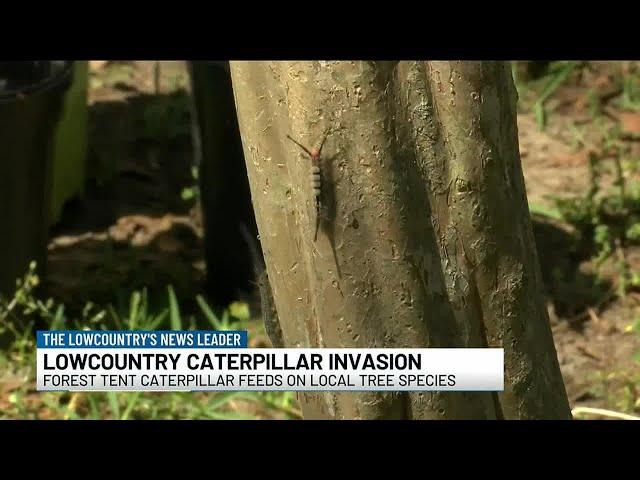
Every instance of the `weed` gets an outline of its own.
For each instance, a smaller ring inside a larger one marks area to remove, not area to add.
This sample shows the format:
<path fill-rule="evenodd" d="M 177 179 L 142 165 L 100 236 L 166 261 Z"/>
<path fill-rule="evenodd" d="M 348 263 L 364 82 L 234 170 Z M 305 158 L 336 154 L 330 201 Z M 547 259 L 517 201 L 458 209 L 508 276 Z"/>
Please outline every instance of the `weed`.
<path fill-rule="evenodd" d="M 559 62 L 551 68 L 546 82 L 533 107 L 533 108 L 538 126 L 541 130 L 546 126 L 547 112 L 545 106 L 545 104 L 548 100 L 556 91 L 570 76 L 580 64 L 580 62 L 571 61 L 569 62 Z"/>
<path fill-rule="evenodd" d="M 618 290 L 619 295 L 624 296 L 630 288 L 640 286 L 640 277 L 632 272 L 625 255 L 625 249 L 631 245 L 640 245 L 640 196 L 635 185 L 628 185 L 629 169 L 634 167 L 635 163 L 627 158 L 628 151 L 620 137 L 620 132 L 617 126 L 608 128 L 598 122 L 601 137 L 598 149 L 589 144 L 589 187 L 584 195 L 570 198 L 554 198 L 555 209 L 551 209 L 554 218 L 559 217 L 575 228 L 578 238 L 579 248 L 593 252 L 594 263 L 598 272 L 606 260 L 613 259 L 619 275 Z M 587 147 L 582 132 L 574 128 L 574 140 L 576 148 Z"/>

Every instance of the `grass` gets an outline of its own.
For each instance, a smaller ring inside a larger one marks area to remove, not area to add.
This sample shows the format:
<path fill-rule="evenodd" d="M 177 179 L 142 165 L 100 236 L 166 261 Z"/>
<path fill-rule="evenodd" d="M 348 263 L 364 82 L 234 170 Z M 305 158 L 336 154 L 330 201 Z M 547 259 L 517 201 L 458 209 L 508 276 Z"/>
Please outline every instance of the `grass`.
<path fill-rule="evenodd" d="M 571 62 L 557 62 L 550 70 L 548 77 L 533 106 L 533 110 L 535 114 L 538 127 L 542 130 L 546 125 L 547 113 L 545 105 L 547 101 L 551 98 L 556 91 L 570 76 L 579 64 L 579 62 L 569 61 Z"/>
<path fill-rule="evenodd" d="M 549 64 L 542 75 L 537 79 L 522 78 L 522 75 L 517 72 L 520 70 L 526 70 L 526 68 L 518 68 L 520 63 L 530 63 L 528 62 L 512 62 L 512 73 L 519 96 L 519 107 L 533 112 L 539 129 L 543 131 L 547 123 L 550 113 L 547 103 L 567 81 L 571 78 L 573 73 L 583 66 L 585 62 L 567 61 L 556 61 Z"/>
<path fill-rule="evenodd" d="M 301 419 L 294 393 L 290 392 L 84 392 L 39 392 L 35 390 L 36 359 L 35 328 L 43 323 L 49 330 L 70 329 L 93 329 L 154 330 L 169 327 L 176 330 L 191 329 L 205 321 L 215 330 L 244 329 L 255 329 L 247 308 L 237 304 L 217 315 L 202 296 L 195 297 L 200 312 L 186 315 L 181 311 L 179 301 L 172 287 L 167 286 L 167 304 L 158 309 L 151 305 L 146 290 L 131 292 L 127 309 L 107 305 L 104 309 L 88 302 L 79 318 L 67 318 L 64 306 L 50 299 L 45 301 L 38 298 L 35 291 L 40 282 L 33 262 L 25 277 L 17 281 L 15 294 L 9 299 L 0 298 L 0 337 L 8 343 L 0 352 L 0 419 L 223 419 L 227 420 L 254 419 Z"/>

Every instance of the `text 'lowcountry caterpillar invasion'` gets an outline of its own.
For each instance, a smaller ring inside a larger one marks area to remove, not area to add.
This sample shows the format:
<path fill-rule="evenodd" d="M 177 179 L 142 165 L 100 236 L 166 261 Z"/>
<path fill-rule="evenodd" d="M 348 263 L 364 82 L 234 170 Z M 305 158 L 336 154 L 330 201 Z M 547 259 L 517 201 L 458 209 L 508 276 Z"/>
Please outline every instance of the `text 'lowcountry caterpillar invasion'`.
<path fill-rule="evenodd" d="M 286 353 L 279 357 L 274 353 L 267 354 L 259 353 L 222 353 L 192 353 L 184 355 L 180 353 L 107 353 L 103 354 L 89 353 L 43 354 L 43 370 L 67 369 L 80 370 L 85 368 L 111 370 L 164 370 L 177 369 L 180 361 L 185 361 L 188 369 L 195 370 L 321 370 L 324 368 L 348 370 L 402 370 L 422 368 L 422 358 L 415 354 L 392 354 L 334 353 L 324 356 L 319 353 L 292 356 Z"/>

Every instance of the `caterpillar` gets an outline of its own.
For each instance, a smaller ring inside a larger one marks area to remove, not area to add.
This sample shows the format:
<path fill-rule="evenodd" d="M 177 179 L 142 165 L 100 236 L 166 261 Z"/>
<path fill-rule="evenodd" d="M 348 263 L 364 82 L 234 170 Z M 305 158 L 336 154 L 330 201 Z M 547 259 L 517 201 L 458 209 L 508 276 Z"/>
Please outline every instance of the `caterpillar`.
<path fill-rule="evenodd" d="M 321 219 L 322 203 L 322 183 L 321 160 L 320 158 L 323 145 L 328 135 L 326 131 L 321 140 L 310 150 L 287 134 L 287 138 L 293 142 L 305 152 L 310 157 L 311 161 L 310 181 L 312 192 L 316 217 L 314 236 L 314 242 L 316 241 Z"/>

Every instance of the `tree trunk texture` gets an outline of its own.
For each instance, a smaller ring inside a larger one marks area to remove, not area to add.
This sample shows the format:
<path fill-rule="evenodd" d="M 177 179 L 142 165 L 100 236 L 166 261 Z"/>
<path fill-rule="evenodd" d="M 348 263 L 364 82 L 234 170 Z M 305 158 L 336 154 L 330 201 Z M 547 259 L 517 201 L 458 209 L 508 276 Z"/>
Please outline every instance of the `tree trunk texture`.
<path fill-rule="evenodd" d="M 233 85 L 255 213 L 280 321 L 287 347 L 377 347 L 400 348 L 501 347 L 505 349 L 505 392 L 421 392 L 307 393 L 299 395 L 305 418 L 518 419 L 569 419 L 570 411 L 541 291 L 541 281 L 519 156 L 516 117 L 516 94 L 508 62 L 428 62 L 316 61 L 312 62 L 231 62 Z M 314 243 L 315 214 L 310 157 L 285 136 L 290 135 L 310 150 L 328 130 L 321 157 L 323 221 Z"/>

